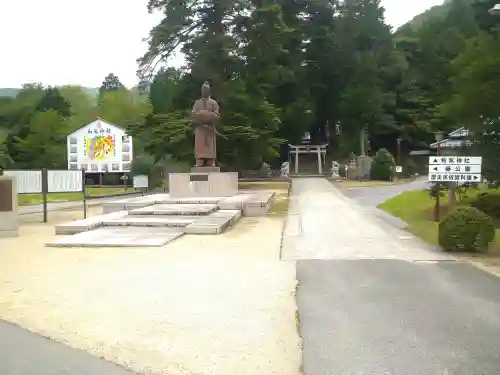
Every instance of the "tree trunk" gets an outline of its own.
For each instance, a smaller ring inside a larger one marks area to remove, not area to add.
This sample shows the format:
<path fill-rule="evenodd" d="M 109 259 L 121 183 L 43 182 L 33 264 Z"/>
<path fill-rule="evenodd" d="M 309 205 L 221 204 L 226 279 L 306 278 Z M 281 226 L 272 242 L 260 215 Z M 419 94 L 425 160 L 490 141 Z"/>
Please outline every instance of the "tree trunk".
<path fill-rule="evenodd" d="M 360 132 L 360 155 L 363 156 L 364 156 L 366 151 L 365 148 L 365 128 L 363 128 Z"/>
<path fill-rule="evenodd" d="M 456 201 L 456 189 L 457 185 L 455 182 L 451 182 L 449 188 L 449 209 L 453 209 L 455 207 Z"/>

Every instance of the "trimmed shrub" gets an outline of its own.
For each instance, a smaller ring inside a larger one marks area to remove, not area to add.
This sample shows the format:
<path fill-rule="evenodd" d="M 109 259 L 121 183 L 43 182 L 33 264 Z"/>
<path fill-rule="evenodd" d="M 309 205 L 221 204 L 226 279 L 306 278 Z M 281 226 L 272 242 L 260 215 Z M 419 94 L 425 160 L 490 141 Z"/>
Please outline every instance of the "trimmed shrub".
<path fill-rule="evenodd" d="M 500 218 L 500 193 L 483 193 L 478 195 L 477 199 L 469 204 L 476 208 L 490 216 L 494 218 Z"/>
<path fill-rule="evenodd" d="M 445 251 L 456 252 L 482 252 L 487 251 L 489 245 L 493 240 L 495 236 L 495 230 L 492 219 L 483 212 L 473 207 L 467 206 L 463 207 L 459 207 L 448 213 L 439 225 L 439 244 Z"/>
<path fill-rule="evenodd" d="M 395 173 L 395 161 L 392 155 L 385 149 L 380 149 L 376 154 L 373 159 L 371 167 L 370 176 L 372 180 L 388 181 L 392 181 Z"/>

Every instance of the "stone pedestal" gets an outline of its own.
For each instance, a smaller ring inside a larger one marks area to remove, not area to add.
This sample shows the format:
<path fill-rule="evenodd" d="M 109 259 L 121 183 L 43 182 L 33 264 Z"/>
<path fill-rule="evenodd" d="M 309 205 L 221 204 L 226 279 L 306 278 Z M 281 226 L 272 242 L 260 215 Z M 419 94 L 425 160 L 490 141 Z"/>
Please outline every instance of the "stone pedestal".
<path fill-rule="evenodd" d="M 8 176 L 0 176 L 0 238 L 12 237 L 16 237 L 18 234 L 19 219 L 18 214 L 17 187 L 15 178 Z"/>
<path fill-rule="evenodd" d="M 220 172 L 220 167 L 214 166 L 208 166 L 196 167 L 196 166 L 191 168 L 191 173 L 211 173 Z"/>
<path fill-rule="evenodd" d="M 169 173 L 169 195 L 173 198 L 198 197 L 230 197 L 238 194 L 238 172 L 193 172 L 189 173 Z M 196 167 L 199 168 L 215 168 L 213 167 Z"/>

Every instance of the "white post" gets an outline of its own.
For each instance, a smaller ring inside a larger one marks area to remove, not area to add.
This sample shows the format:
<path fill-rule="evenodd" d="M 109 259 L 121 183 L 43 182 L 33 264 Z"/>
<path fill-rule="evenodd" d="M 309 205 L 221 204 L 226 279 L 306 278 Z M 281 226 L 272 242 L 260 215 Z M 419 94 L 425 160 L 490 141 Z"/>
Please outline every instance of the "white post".
<path fill-rule="evenodd" d="M 298 147 L 295 147 L 295 173 L 298 173 L 299 163 L 299 151 Z"/>
<path fill-rule="evenodd" d="M 318 171 L 321 176 L 322 173 L 322 163 L 321 148 L 319 147 L 318 146 L 316 150 L 317 154 L 318 166 Z"/>

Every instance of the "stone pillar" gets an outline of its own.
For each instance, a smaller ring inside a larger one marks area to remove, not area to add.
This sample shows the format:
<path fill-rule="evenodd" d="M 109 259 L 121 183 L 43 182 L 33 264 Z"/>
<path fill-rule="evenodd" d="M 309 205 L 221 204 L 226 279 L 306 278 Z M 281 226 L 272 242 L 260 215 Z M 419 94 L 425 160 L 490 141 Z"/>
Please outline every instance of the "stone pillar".
<path fill-rule="evenodd" d="M 17 189 L 17 182 L 15 177 L 7 176 L 0 176 L 0 237 L 4 238 L 9 237 L 16 237 L 18 234 L 19 221 L 18 212 Z"/>
<path fill-rule="evenodd" d="M 318 171 L 321 176 L 322 173 L 322 163 L 321 150 L 319 146 L 316 151 L 317 151 L 318 168 Z"/>
<path fill-rule="evenodd" d="M 295 173 L 299 173 L 299 148 L 297 147 L 295 147 Z"/>

